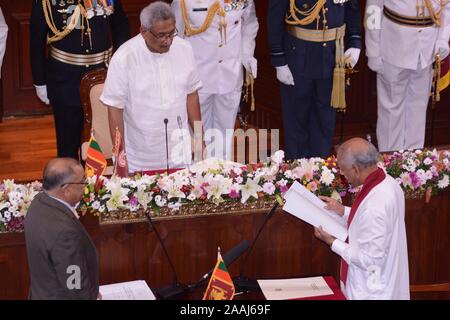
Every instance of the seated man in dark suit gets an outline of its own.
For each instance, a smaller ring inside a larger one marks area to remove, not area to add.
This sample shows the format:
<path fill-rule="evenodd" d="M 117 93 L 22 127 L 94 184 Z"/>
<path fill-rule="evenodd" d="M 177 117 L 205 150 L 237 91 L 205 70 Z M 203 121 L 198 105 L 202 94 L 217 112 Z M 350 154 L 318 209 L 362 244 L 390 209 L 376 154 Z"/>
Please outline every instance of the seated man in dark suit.
<path fill-rule="evenodd" d="M 77 202 L 81 200 L 85 184 L 84 170 L 80 164 L 73 159 L 65 158 L 57 158 L 50 161 L 44 169 L 43 187 L 44 191 L 37 195 L 32 202 L 28 211 L 25 221 L 25 235 L 31 284 L 29 295 L 30 299 L 97 299 L 99 292 L 99 273 L 98 258 L 96 248 L 85 228 L 79 221 L 77 213 L 74 208 Z"/>

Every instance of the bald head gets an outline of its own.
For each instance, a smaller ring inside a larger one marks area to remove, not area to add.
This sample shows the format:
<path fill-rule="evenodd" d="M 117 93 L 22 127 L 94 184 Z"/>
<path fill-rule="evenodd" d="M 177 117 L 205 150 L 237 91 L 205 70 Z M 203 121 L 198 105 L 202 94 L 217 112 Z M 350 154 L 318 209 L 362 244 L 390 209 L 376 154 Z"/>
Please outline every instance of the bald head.
<path fill-rule="evenodd" d="M 371 143 L 364 139 L 360 138 L 352 138 L 341 145 L 338 150 L 338 158 L 340 163 L 345 163 L 346 166 L 352 166 L 354 165 L 362 169 L 368 168 L 376 165 L 379 158 L 379 154 L 376 148 Z"/>
<path fill-rule="evenodd" d="M 83 167 L 75 160 L 71 158 L 56 158 L 49 161 L 44 169 L 43 178 L 43 186 L 44 190 L 49 191 L 53 190 L 68 182 L 73 182 L 81 171 L 79 170 L 83 171 Z"/>

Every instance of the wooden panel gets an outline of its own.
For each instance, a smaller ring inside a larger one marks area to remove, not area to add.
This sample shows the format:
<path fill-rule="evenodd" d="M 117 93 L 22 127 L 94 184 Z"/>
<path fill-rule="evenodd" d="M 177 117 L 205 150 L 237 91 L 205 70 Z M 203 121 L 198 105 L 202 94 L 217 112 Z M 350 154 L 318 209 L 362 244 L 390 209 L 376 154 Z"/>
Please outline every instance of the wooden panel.
<path fill-rule="evenodd" d="M 155 222 L 156 227 L 164 240 L 177 272 L 179 281 L 183 283 L 194 283 L 214 266 L 218 245 L 224 253 L 245 239 L 252 241 L 264 218 L 262 213 L 242 213 L 199 217 L 175 218 Z M 314 237 L 312 227 L 283 212 L 279 209 L 268 223 L 249 258 L 244 272 L 246 276 L 258 278 L 282 278 L 321 275 L 331 275 L 338 279 L 339 259 L 327 246 Z M 172 280 L 172 272 L 153 231 L 144 223 L 98 226 L 97 220 L 92 217 L 84 217 L 82 221 L 94 240 L 100 257 L 100 283 L 105 284 L 140 279 L 145 279 L 151 287 L 156 288 L 170 284 Z M 445 283 L 450 282 L 450 257 L 447 252 L 450 245 L 450 216 L 450 191 L 432 198 L 431 204 L 425 204 L 423 199 L 406 201 L 406 220 L 410 274 L 410 283 L 415 285 Z M 0 299 L 11 298 L 26 298 L 28 290 L 28 272 L 26 258 L 26 251 L 23 234 L 0 234 Z M 425 292 L 412 294 L 412 298 L 450 298 L 450 293 L 433 293 Z M 243 258 L 241 257 L 229 268 L 232 276 L 238 275 Z"/>

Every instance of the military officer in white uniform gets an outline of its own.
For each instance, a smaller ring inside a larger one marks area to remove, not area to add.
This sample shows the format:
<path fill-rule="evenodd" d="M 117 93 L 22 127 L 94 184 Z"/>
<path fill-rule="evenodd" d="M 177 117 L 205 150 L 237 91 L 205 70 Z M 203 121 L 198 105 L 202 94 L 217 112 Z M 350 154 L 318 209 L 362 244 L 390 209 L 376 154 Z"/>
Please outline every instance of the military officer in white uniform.
<path fill-rule="evenodd" d="M 377 135 L 379 151 L 387 151 L 414 148 L 420 148 L 424 147 L 426 117 L 426 112 L 431 86 L 433 70 L 432 65 L 438 53 L 441 60 L 449 54 L 450 14 L 450 5 L 448 0 L 368 0 L 366 7 L 366 51 L 369 67 L 377 73 L 378 118 L 377 125 Z"/>
<path fill-rule="evenodd" d="M 2 63 L 6 48 L 6 42 L 8 30 L 8 27 L 5 21 L 1 8 L 0 9 L 0 71 L 1 71 Z M 0 79 L 1 77 L 1 73 L 0 74 Z"/>
<path fill-rule="evenodd" d="M 256 78 L 257 74 L 257 62 L 254 56 L 255 40 L 259 26 L 257 19 L 253 0 L 173 0 L 172 5 L 176 18 L 177 28 L 181 36 L 185 37 L 192 44 L 203 87 L 199 92 L 202 120 L 206 134 L 205 139 L 208 145 L 208 155 L 229 159 L 231 155 L 231 143 L 232 139 L 230 130 L 227 139 L 214 139 L 214 146 L 208 142 L 208 135 L 214 135 L 220 132 L 225 138 L 227 129 L 234 129 L 236 117 L 240 103 L 243 80 L 243 67 Z M 211 128 L 219 131 L 208 132 Z"/>

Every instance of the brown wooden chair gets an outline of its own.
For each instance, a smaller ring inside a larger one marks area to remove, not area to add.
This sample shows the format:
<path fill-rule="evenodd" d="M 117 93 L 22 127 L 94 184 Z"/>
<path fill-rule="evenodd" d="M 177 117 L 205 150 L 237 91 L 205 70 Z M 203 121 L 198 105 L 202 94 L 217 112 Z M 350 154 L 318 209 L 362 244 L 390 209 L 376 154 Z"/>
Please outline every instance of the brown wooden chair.
<path fill-rule="evenodd" d="M 105 175 L 112 175 L 112 155 L 113 143 L 110 136 L 107 107 L 99 99 L 102 92 L 107 73 L 106 69 L 102 68 L 88 73 L 82 78 L 80 85 L 80 94 L 84 115 L 84 126 L 81 144 L 81 156 L 82 160 L 85 160 L 87 156 L 87 150 L 92 128 L 93 128 L 94 136 L 108 162 L 108 167 L 106 168 Z"/>

